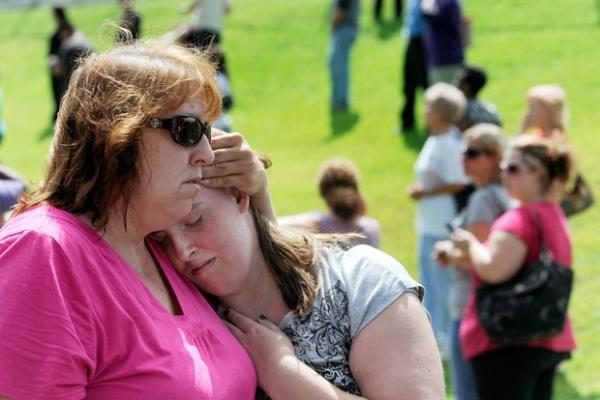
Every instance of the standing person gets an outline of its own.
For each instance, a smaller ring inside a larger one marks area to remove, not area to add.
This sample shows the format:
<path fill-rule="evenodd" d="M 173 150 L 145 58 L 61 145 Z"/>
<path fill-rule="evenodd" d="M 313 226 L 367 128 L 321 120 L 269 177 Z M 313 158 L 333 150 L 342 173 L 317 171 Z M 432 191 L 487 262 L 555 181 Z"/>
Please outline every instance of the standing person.
<path fill-rule="evenodd" d="M 198 290 L 178 275 L 158 245 L 147 235 L 170 227 L 191 212 L 193 198 L 202 192 L 203 169 L 211 171 L 211 183 L 235 183 L 247 173 L 266 183 L 264 171 L 253 169 L 252 153 L 236 134 L 215 138 L 212 151 L 210 122 L 219 114 L 221 101 L 214 79 L 215 69 L 196 51 L 156 42 L 123 46 L 87 58 L 74 73 L 60 110 L 47 173 L 39 188 L 21 200 L 11 220 L 0 231 L 0 333 L 0 397 L 16 400 L 38 398 L 85 399 L 254 399 L 257 379 L 250 358 Z M 248 162 L 238 162 L 230 154 L 241 153 Z M 257 193 L 259 199 L 264 199 L 264 190 Z M 218 159 L 221 166 L 208 166 Z"/>
<path fill-rule="evenodd" d="M 461 69 L 464 62 L 464 51 L 461 30 L 462 13 L 459 0 L 422 0 L 421 5 L 425 21 L 424 39 L 428 69 L 429 84 L 440 82 L 453 83 Z"/>
<path fill-rule="evenodd" d="M 403 132 L 408 132 L 415 129 L 415 110 L 416 92 L 419 87 L 424 90 L 428 87 L 427 76 L 427 70 L 423 40 L 423 28 L 424 22 L 420 4 L 420 0 L 410 0 L 408 4 L 408 11 L 405 18 L 403 32 L 407 39 L 404 56 L 403 75 L 403 85 L 404 105 L 401 112 L 401 128 Z"/>
<path fill-rule="evenodd" d="M 489 124 L 478 124 L 464 132 L 463 137 L 466 143 L 466 147 L 463 153 L 463 165 L 465 173 L 474 182 L 476 189 L 469 198 L 467 206 L 452 222 L 452 226 L 468 230 L 482 243 L 487 240 L 493 222 L 507 210 L 512 207 L 507 194 L 499 179 L 500 171 L 500 164 L 504 153 L 505 139 L 501 129 L 495 125 Z M 459 400 L 477 400 L 477 394 L 471 366 L 465 357 L 459 336 L 459 329 L 471 288 L 471 277 L 468 271 L 458 267 L 450 268 L 451 282 L 449 298 L 451 329 L 449 337 L 449 356 L 451 377 L 455 398 Z M 435 243 L 435 252 L 438 256 L 437 262 L 445 266 L 446 260 L 439 254 L 444 254 L 452 248 L 452 243 L 448 241 Z"/>
<path fill-rule="evenodd" d="M 436 242 L 448 239 L 446 224 L 453 220 L 457 213 L 457 209 L 453 195 L 463 189 L 469 181 L 464 172 L 461 161 L 463 146 L 463 141 L 458 128 L 454 125 L 463 114 L 466 101 L 461 92 L 454 86 L 444 83 L 439 83 L 430 87 L 425 93 L 425 118 L 430 134 L 414 166 L 417 182 L 409 188 L 409 196 L 417 202 L 415 224 L 419 245 L 418 258 L 420 278 L 427 291 L 424 301 L 424 305 L 430 313 L 434 332 L 443 357 L 447 356 L 449 322 L 448 298 L 450 286 L 450 275 L 448 269 L 440 266 L 431 256 Z"/>
<path fill-rule="evenodd" d="M 290 226 L 307 229 L 321 233 L 344 233 L 353 232 L 364 236 L 354 239 L 353 244 L 366 244 L 378 248 L 380 243 L 381 229 L 378 220 L 366 216 L 366 203 L 363 195 L 359 190 L 359 170 L 351 161 L 343 159 L 333 159 L 322 165 L 318 175 L 318 185 L 320 194 L 329 209 L 329 213 L 312 212 L 279 218 L 279 224 L 283 226 Z"/>
<path fill-rule="evenodd" d="M 16 172 L 1 164 L 0 165 L 0 227 L 5 223 L 6 217 L 10 212 L 12 208 L 17 202 L 20 197 L 25 191 L 27 186 L 25 180 Z"/>
<path fill-rule="evenodd" d="M 380 22 L 381 22 L 381 17 L 383 5 L 383 0 L 374 0 L 374 17 L 375 21 Z M 394 0 L 394 15 L 396 20 L 400 20 L 400 19 L 402 15 L 402 9 L 403 7 L 402 0 Z"/>
<path fill-rule="evenodd" d="M 94 51 L 91 44 L 81 31 L 77 30 L 70 24 L 66 24 L 59 29 L 59 35 L 60 45 L 58 51 L 58 57 L 52 67 L 54 75 L 60 79 L 59 98 L 59 104 L 67 90 L 72 73 L 77 67 L 79 62 L 84 58 L 90 55 Z"/>
<path fill-rule="evenodd" d="M 141 31 L 141 16 L 135 9 L 135 5 L 134 0 L 119 0 L 119 4 L 123 12 L 119 26 L 120 30 L 117 31 L 116 42 L 119 43 L 126 43 L 140 39 Z"/>
<path fill-rule="evenodd" d="M 332 88 L 331 101 L 331 108 L 332 112 L 345 112 L 349 110 L 350 104 L 349 100 L 350 82 L 350 53 L 358 32 L 360 5 L 360 0 L 334 0 L 332 5 L 331 24 L 331 34 L 328 64 Z"/>
<path fill-rule="evenodd" d="M 566 129 L 567 115 L 566 94 L 564 90 L 560 85 L 554 84 L 542 84 L 531 87 L 527 92 L 527 101 L 528 109 L 522 121 L 521 130 L 522 133 L 531 133 L 545 138 L 556 137 L 564 138 Z"/>
<path fill-rule="evenodd" d="M 0 86 L 0 144 L 1 144 L 5 134 L 6 128 L 4 121 L 4 100 L 2 91 Z"/>
<path fill-rule="evenodd" d="M 463 93 L 467 100 L 467 104 L 464 116 L 458 124 L 459 128 L 463 131 L 481 123 L 491 124 L 501 126 L 501 121 L 496 106 L 491 103 L 481 101 L 478 97 L 480 92 L 486 84 L 487 80 L 487 76 L 484 70 L 479 67 L 471 65 L 464 65 L 457 78 L 456 85 Z"/>
<path fill-rule="evenodd" d="M 193 12 L 193 14 L 188 33 L 183 40 L 184 44 L 192 45 L 203 50 L 210 50 L 216 58 L 217 66 L 218 71 L 228 76 L 228 72 L 224 53 L 221 47 L 225 14 L 230 13 L 230 6 L 228 0 L 195 0 L 183 11 L 187 13 Z"/>
<path fill-rule="evenodd" d="M 260 386 L 272 400 L 285 399 L 442 399 L 444 395 L 443 371 L 433 335 L 421 301 L 423 290 L 394 258 L 369 246 L 360 245 L 347 249 L 338 236 L 318 236 L 280 229 L 256 212 L 247 195 L 226 189 L 206 189 L 183 222 L 167 230 L 163 243 L 178 271 L 208 293 L 218 297 L 232 330 L 253 359 Z"/>
<path fill-rule="evenodd" d="M 488 337 L 481 324 L 475 310 L 477 289 L 482 283 L 498 284 L 507 281 L 527 264 L 539 258 L 541 237 L 556 262 L 568 267 L 572 266 L 572 242 L 566 218 L 559 205 L 552 200 L 554 191 L 567 179 L 572 171 L 572 161 L 569 149 L 564 142 L 526 135 L 518 137 L 510 146 L 503 165 L 502 179 L 509 195 L 519 201 L 520 206 L 508 211 L 493 224 L 487 241 L 484 245 L 470 232 L 458 229 L 453 235 L 453 247 L 448 262 L 463 266 L 471 271 L 475 282 L 460 329 L 461 340 L 465 354 L 472 364 L 480 400 L 513 399 L 550 400 L 552 396 L 554 378 L 558 364 L 569 357 L 576 345 L 571 322 L 567 314 L 563 331 L 548 339 L 532 340 L 517 346 L 505 346 L 494 342 Z"/>
<path fill-rule="evenodd" d="M 64 7 L 56 6 L 52 8 L 52 13 L 56 26 L 54 33 L 50 37 L 49 43 L 48 60 L 47 58 L 48 66 L 50 71 L 51 85 L 55 108 L 53 116 L 53 121 L 56 121 L 61 99 L 63 94 L 64 82 L 64 78 L 57 68 L 60 63 L 59 51 L 63 38 L 63 32 L 67 27 L 72 26 L 67 16 L 66 10 Z"/>

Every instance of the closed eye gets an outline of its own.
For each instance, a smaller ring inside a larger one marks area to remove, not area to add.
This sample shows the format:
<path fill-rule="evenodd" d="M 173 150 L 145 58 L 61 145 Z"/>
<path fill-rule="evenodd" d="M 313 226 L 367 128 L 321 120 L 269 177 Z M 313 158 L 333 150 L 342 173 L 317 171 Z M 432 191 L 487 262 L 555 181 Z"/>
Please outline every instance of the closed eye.
<path fill-rule="evenodd" d="M 187 223 L 183 226 L 187 229 L 194 229 L 200 226 L 203 220 L 203 216 L 201 214 L 197 219 L 190 223 Z"/>

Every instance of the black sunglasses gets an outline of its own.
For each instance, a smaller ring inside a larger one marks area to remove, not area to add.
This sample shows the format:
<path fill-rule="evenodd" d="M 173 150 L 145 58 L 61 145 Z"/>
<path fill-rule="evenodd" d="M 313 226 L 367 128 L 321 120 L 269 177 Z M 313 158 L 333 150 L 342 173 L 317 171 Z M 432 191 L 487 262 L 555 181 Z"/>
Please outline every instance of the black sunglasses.
<path fill-rule="evenodd" d="M 509 165 L 504 165 L 501 167 L 502 171 L 504 171 L 510 174 L 514 175 L 519 173 L 522 169 L 522 167 L 516 164 L 507 164 Z"/>
<path fill-rule="evenodd" d="M 490 154 L 488 150 L 483 149 L 473 148 L 469 147 L 464 150 L 463 154 L 466 158 L 470 159 L 474 159 L 478 158 L 481 154 Z"/>
<path fill-rule="evenodd" d="M 156 118 L 151 118 L 148 123 L 150 127 L 156 129 L 160 128 L 168 130 L 173 141 L 178 144 L 185 147 L 194 147 L 201 141 L 203 136 L 205 136 L 210 144 L 211 140 L 211 125 L 202 121 L 196 117 L 191 115 L 179 115 L 174 117 L 162 119 Z"/>

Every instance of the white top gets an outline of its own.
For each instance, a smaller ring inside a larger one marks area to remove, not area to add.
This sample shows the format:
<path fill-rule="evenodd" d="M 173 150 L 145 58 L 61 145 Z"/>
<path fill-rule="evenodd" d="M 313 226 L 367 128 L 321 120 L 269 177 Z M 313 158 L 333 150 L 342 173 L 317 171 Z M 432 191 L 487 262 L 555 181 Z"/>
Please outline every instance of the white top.
<path fill-rule="evenodd" d="M 219 33 L 222 31 L 223 25 L 223 20 L 226 8 L 228 4 L 226 0 L 197 0 L 196 4 L 193 11 L 194 13 L 192 23 L 193 27 L 199 30 L 207 30 Z"/>
<path fill-rule="evenodd" d="M 414 166 L 414 171 L 418 181 L 428 190 L 444 184 L 466 184 L 470 181 L 465 175 L 462 164 L 462 154 L 464 143 L 457 128 L 453 127 L 445 133 L 429 137 L 424 145 Z M 444 225 L 451 221 L 456 216 L 456 207 L 453 196 L 449 194 L 442 194 L 423 198 L 418 201 L 416 214 L 415 227 L 419 234 L 424 235 L 446 236 L 448 233 Z"/>

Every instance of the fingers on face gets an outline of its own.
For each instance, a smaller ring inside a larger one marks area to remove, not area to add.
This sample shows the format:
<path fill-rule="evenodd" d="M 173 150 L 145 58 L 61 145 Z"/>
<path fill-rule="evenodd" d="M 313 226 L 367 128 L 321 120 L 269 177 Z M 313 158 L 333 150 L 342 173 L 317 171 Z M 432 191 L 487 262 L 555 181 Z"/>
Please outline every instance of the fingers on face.
<path fill-rule="evenodd" d="M 231 133 L 219 135 L 214 137 L 211 144 L 214 150 L 222 149 L 241 148 L 245 145 L 245 141 L 242 135 L 238 133 Z M 247 143 L 245 146 L 247 147 Z"/>

